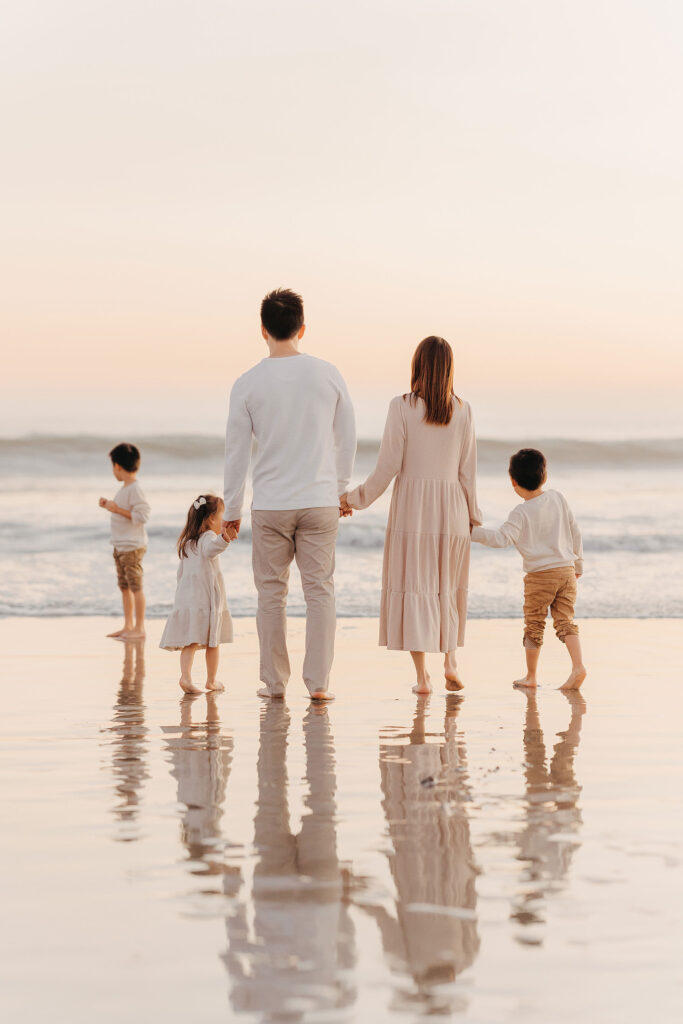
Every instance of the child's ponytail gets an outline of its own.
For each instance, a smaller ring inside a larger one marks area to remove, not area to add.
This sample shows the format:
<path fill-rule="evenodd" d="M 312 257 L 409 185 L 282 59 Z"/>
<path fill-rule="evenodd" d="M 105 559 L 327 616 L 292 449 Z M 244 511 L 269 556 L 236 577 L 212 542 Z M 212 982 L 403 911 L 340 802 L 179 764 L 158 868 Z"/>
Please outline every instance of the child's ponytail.
<path fill-rule="evenodd" d="M 204 524 L 218 509 L 222 502 L 217 496 L 210 494 L 198 496 L 189 509 L 185 526 L 178 540 L 177 549 L 179 558 L 187 557 L 186 548 L 189 543 L 196 544 L 204 530 Z"/>

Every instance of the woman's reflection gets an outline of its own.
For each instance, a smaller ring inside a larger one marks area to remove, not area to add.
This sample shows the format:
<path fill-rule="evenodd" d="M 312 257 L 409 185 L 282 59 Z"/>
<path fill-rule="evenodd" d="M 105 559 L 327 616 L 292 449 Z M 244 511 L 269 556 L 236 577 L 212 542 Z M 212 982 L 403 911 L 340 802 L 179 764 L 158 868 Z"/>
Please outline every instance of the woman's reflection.
<path fill-rule="evenodd" d="M 227 919 L 228 948 L 224 959 L 232 980 L 231 1003 L 236 1012 L 260 1012 L 265 1020 L 302 1020 L 309 1012 L 322 1012 L 352 1005 L 356 995 L 349 972 L 354 962 L 354 936 L 344 892 L 344 882 L 336 847 L 336 782 L 333 740 L 326 708 L 310 707 L 303 721 L 307 791 L 301 829 L 294 835 L 290 825 L 286 760 L 290 714 L 283 702 L 270 701 L 261 712 L 258 764 L 258 798 L 253 832 L 257 858 L 252 883 L 252 918 L 245 903 L 232 889 L 233 878 L 225 879 L 225 892 L 234 897 L 234 911 Z"/>
<path fill-rule="evenodd" d="M 576 780 L 574 762 L 580 739 L 582 719 L 586 709 L 585 698 L 577 691 L 562 691 L 570 706 L 570 718 L 567 730 L 558 734 L 559 742 L 555 744 L 553 756 L 547 766 L 545 743 L 538 710 L 536 693 L 525 690 L 526 702 L 523 741 L 524 745 L 526 786 L 525 805 L 525 826 L 517 840 L 519 848 L 518 859 L 524 863 L 521 892 L 514 902 L 511 917 L 525 927 L 517 938 L 525 944 L 538 944 L 541 940 L 538 930 L 527 927 L 544 924 L 543 901 L 546 893 L 559 888 L 578 846 L 577 835 L 582 820 L 578 802 L 581 789 Z"/>
<path fill-rule="evenodd" d="M 177 781 L 177 797 L 181 806 L 181 839 L 187 850 L 189 860 L 196 863 L 192 873 L 205 874 L 222 874 L 224 870 L 220 823 L 233 754 L 233 738 L 222 733 L 215 694 L 207 693 L 205 697 L 185 696 L 180 703 L 180 727 L 165 728 L 172 765 L 171 773 Z M 206 717 L 201 721 L 205 699 Z"/>
<path fill-rule="evenodd" d="M 122 674 L 111 724 L 107 731 L 113 734 L 112 745 L 112 763 L 117 799 L 114 809 L 114 815 L 119 825 L 116 840 L 127 842 L 139 839 L 137 822 L 142 786 L 149 775 L 145 758 L 147 747 L 146 737 L 148 730 L 145 724 L 143 697 L 143 684 L 145 676 L 144 640 L 125 642 Z"/>
<path fill-rule="evenodd" d="M 430 698 L 419 698 L 411 731 L 396 735 L 380 743 L 380 764 L 383 805 L 393 849 L 389 859 L 396 889 L 396 917 L 377 907 L 370 909 L 381 930 L 384 949 L 401 972 L 411 974 L 418 990 L 405 996 L 408 1002 L 418 1000 L 440 1013 L 463 1007 L 460 998 L 443 990 L 440 994 L 435 986 L 454 981 L 475 960 L 479 947 L 476 912 L 475 867 L 466 807 L 468 799 L 466 753 L 463 735 L 457 732 L 456 723 L 462 696 L 447 696 L 443 739 L 439 742 L 426 742 L 425 716 Z"/>

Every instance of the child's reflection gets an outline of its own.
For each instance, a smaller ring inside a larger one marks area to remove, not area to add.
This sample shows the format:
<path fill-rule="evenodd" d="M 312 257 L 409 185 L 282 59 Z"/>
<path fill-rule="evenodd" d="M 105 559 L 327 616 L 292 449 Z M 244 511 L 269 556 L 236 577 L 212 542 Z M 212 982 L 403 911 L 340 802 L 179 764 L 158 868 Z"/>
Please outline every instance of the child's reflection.
<path fill-rule="evenodd" d="M 180 703 L 180 728 L 166 728 L 168 749 L 171 755 L 172 765 L 171 773 L 177 781 L 178 802 L 184 807 L 181 813 L 181 839 L 187 849 L 189 861 L 200 862 L 192 870 L 198 873 L 214 874 L 223 873 L 221 830 L 220 823 L 233 754 L 233 738 L 222 733 L 215 695 L 208 692 L 205 697 L 185 696 Z M 205 700 L 206 717 L 200 720 Z"/>
<path fill-rule="evenodd" d="M 266 1020 L 300 1020 L 309 1012 L 322 1012 L 352 1005 L 356 994 L 348 973 L 354 962 L 354 935 L 344 894 L 344 883 L 336 846 L 336 783 L 333 740 L 326 708 L 311 707 L 303 720 L 308 792 L 304 801 L 306 809 L 298 835 L 291 831 L 288 801 L 286 760 L 290 714 L 284 703 L 272 701 L 262 710 L 258 762 L 258 798 L 253 830 L 257 859 L 252 882 L 251 907 L 234 892 L 235 877 L 225 876 L 225 890 L 235 897 L 235 910 L 227 919 L 228 949 L 224 958 L 232 980 L 231 1003 L 236 1012 L 261 1012 Z"/>
<path fill-rule="evenodd" d="M 122 674 L 111 724 L 108 731 L 113 734 L 112 747 L 112 763 L 118 799 L 113 811 L 120 827 L 116 838 L 121 841 L 133 841 L 139 838 L 137 827 L 137 817 L 143 783 L 149 777 L 145 757 L 147 746 L 146 738 L 148 730 L 145 725 L 143 697 L 143 684 L 145 676 L 144 640 L 125 641 Z"/>
<path fill-rule="evenodd" d="M 545 894 L 557 886 L 565 875 L 578 844 L 576 838 L 581 822 L 578 800 L 581 789 L 577 782 L 574 770 L 574 760 L 579 744 L 583 714 L 586 710 L 586 701 L 578 690 L 562 692 L 570 706 L 570 720 L 567 730 L 558 734 L 559 739 L 550 762 L 546 765 L 546 750 L 538 709 L 536 692 L 525 690 L 526 704 L 523 741 L 524 745 L 526 786 L 525 805 L 525 826 L 518 838 L 518 859 L 524 863 L 522 891 L 513 904 L 512 918 L 524 926 L 543 924 L 542 904 Z M 534 944 L 540 942 L 539 934 L 525 929 L 519 936 L 520 941 Z"/>
<path fill-rule="evenodd" d="M 475 960 L 479 947 L 476 912 L 475 868 L 466 806 L 468 798 L 465 742 L 455 725 L 462 697 L 455 695 L 447 697 L 443 742 L 426 743 L 425 716 L 429 698 L 419 698 L 411 731 L 380 744 L 380 764 L 383 804 L 393 849 L 389 859 L 396 888 L 396 917 L 377 907 L 370 909 L 380 928 L 385 952 L 415 979 L 419 996 L 438 1013 L 453 1010 L 460 1001 L 447 996 L 439 997 L 433 986 L 452 981 Z M 405 736 L 408 742 L 395 742 Z"/>

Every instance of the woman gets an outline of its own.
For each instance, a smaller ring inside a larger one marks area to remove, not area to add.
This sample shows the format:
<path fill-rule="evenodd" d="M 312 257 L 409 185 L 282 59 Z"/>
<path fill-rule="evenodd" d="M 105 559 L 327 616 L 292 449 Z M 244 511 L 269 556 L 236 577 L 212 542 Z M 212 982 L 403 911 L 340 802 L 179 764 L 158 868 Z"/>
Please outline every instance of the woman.
<path fill-rule="evenodd" d="M 410 650 L 417 674 L 416 693 L 431 693 L 430 676 L 426 669 L 425 652 L 444 652 L 446 690 L 459 690 L 463 685 L 456 668 L 456 648 L 464 644 L 470 549 L 470 527 L 482 523 L 476 499 L 476 444 L 470 407 L 453 393 L 453 354 L 450 345 L 442 338 L 431 336 L 419 343 L 412 361 L 411 393 L 392 399 L 376 467 L 364 484 L 342 496 L 342 509 L 363 509 L 376 501 L 396 475 L 385 538 L 379 644 L 393 650 Z"/>

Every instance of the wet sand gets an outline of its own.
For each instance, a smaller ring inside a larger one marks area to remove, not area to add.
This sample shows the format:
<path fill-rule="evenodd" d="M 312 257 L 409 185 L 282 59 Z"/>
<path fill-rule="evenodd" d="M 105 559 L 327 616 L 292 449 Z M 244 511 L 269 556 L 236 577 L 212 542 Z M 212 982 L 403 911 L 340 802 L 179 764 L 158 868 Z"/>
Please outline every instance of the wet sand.
<path fill-rule="evenodd" d="M 121 1021 L 385 1021 L 454 1014 L 469 1022 L 675 1022 L 683 1016 L 679 917 L 683 890 L 680 714 L 683 631 L 678 620 L 597 620 L 581 622 L 589 678 L 579 696 L 559 693 L 569 659 L 552 636 L 542 652 L 542 687 L 534 697 L 510 687 L 523 664 L 519 622 L 472 620 L 460 664 L 468 686 L 462 695 L 444 695 L 432 656 L 433 697 L 414 697 L 408 656 L 377 649 L 375 621 L 340 620 L 333 688 L 339 699 L 327 708 L 312 707 L 297 676 L 302 658 L 303 621 L 291 620 L 294 674 L 285 704 L 257 699 L 258 654 L 253 620 L 236 620 L 237 643 L 222 650 L 223 695 L 180 699 L 176 657 L 156 648 L 163 623 L 151 622 L 145 646 L 105 640 L 112 619 L 0 620 L 3 690 L 2 980 L 0 1006 L 7 1020 Z"/>

